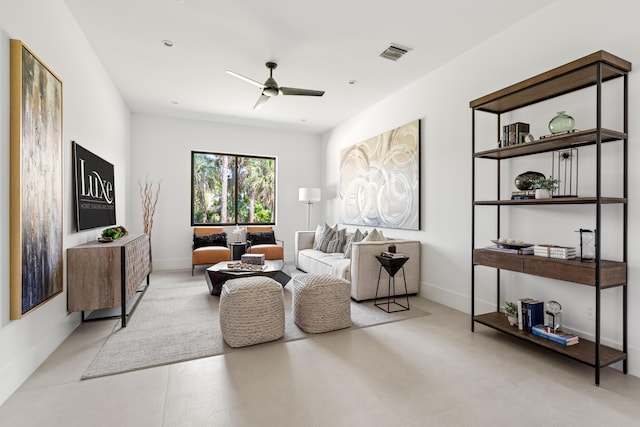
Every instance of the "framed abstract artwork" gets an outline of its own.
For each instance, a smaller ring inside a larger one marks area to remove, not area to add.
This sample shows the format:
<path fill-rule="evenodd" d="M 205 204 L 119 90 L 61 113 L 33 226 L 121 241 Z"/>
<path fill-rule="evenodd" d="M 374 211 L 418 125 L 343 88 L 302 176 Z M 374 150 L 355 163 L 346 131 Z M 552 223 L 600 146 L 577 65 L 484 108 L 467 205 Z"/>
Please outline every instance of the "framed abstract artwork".
<path fill-rule="evenodd" d="M 341 150 L 339 188 L 341 223 L 346 224 L 416 230 L 420 230 L 420 178 L 421 174 L 420 159 L 420 120 L 416 120 Z"/>
<path fill-rule="evenodd" d="M 19 40 L 11 40 L 10 49 L 10 257 L 10 319 L 18 319 L 63 291 L 63 231 L 62 152 L 63 122 L 62 81 Z"/>

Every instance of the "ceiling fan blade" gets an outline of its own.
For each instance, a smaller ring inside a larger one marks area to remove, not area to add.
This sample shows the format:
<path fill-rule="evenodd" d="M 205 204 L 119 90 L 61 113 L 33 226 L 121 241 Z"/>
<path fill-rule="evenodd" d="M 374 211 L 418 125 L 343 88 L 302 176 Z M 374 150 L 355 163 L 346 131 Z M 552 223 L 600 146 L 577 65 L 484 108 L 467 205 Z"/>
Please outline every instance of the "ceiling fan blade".
<path fill-rule="evenodd" d="M 323 96 L 325 92 L 323 91 L 306 89 L 296 88 L 284 87 L 280 87 L 280 92 L 284 95 L 290 95 L 313 96 Z"/>
<path fill-rule="evenodd" d="M 258 87 L 262 89 L 266 88 L 265 87 L 262 83 L 259 82 L 242 75 L 232 71 L 226 69 L 226 73 L 233 76 L 245 81 L 246 82 Z"/>
<path fill-rule="evenodd" d="M 254 106 L 254 110 L 256 110 L 262 107 L 267 100 L 269 100 L 270 97 L 266 95 L 262 94 L 261 95 Z"/>

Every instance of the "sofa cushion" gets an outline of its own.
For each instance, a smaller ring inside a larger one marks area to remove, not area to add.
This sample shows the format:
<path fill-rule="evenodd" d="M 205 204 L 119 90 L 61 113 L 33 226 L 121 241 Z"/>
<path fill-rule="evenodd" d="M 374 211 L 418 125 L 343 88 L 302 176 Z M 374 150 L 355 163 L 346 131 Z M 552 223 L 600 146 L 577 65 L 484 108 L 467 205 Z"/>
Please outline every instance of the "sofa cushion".
<path fill-rule="evenodd" d="M 275 235 L 273 231 L 267 231 L 265 232 L 247 232 L 246 237 L 247 241 L 250 241 L 252 245 L 276 244 Z"/>
<path fill-rule="evenodd" d="M 298 252 L 298 268 L 308 273 L 324 274 L 328 274 L 348 280 L 350 280 L 350 259 L 344 259 L 341 253 L 325 253 L 321 251 L 312 249 L 305 249 Z"/>
<path fill-rule="evenodd" d="M 200 235 L 194 234 L 193 241 L 193 250 L 203 247 L 212 246 L 220 246 L 227 247 L 227 236 L 225 232 L 221 233 L 217 233 L 205 235 Z"/>

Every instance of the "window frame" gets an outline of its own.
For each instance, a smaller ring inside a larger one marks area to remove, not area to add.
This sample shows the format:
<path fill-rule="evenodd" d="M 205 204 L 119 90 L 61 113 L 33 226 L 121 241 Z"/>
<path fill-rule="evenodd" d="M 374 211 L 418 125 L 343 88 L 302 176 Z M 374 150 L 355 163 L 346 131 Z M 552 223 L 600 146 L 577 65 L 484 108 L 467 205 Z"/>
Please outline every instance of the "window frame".
<path fill-rule="evenodd" d="M 253 155 L 193 150 L 191 151 L 190 184 L 190 213 L 191 217 L 190 222 L 192 227 L 223 226 L 240 225 L 247 226 L 263 226 L 276 225 L 277 199 L 277 159 L 275 156 Z M 233 216 L 233 221 L 223 223 L 221 222 L 214 223 L 210 222 L 205 223 L 195 222 L 194 187 L 194 163 L 196 155 L 226 156 L 232 158 L 234 163 L 233 178 L 234 205 Z M 270 222 L 256 222 L 238 221 L 238 200 L 239 196 L 238 185 L 238 160 L 239 158 L 272 160 L 274 165 L 273 190 L 273 208 Z"/>

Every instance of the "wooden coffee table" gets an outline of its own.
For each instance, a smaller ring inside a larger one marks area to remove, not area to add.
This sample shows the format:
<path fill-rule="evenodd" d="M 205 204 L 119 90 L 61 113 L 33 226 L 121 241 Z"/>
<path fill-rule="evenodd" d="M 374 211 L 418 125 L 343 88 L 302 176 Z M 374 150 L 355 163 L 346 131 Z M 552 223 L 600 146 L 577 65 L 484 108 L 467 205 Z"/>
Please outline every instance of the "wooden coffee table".
<path fill-rule="evenodd" d="M 205 273 L 205 278 L 211 295 L 219 296 L 223 285 L 228 280 L 242 277 L 259 276 L 266 276 L 275 280 L 285 287 L 291 278 L 288 274 L 283 271 L 284 261 L 280 260 L 266 260 L 264 270 L 237 270 L 228 268 L 229 261 L 220 262 L 208 268 Z"/>

